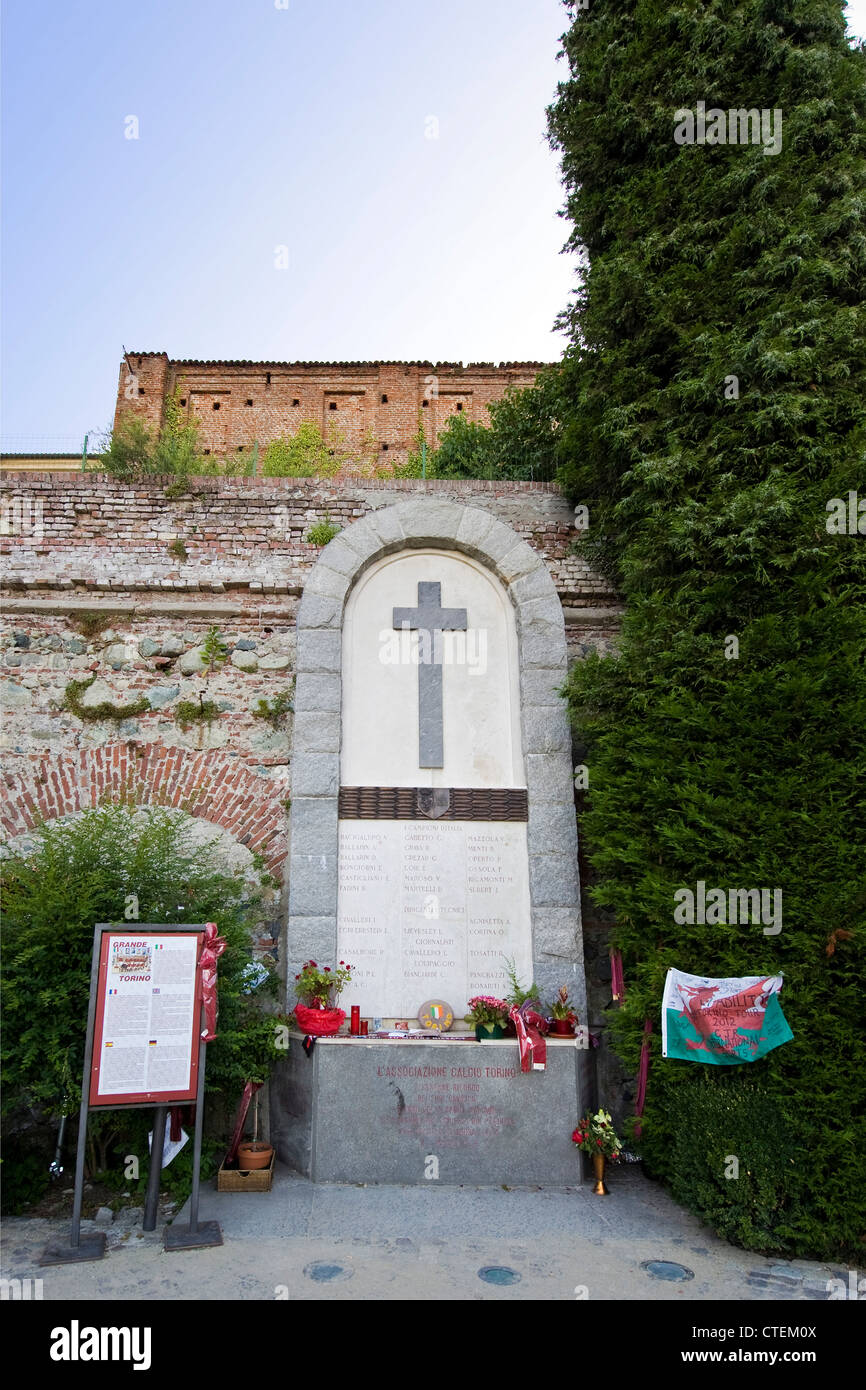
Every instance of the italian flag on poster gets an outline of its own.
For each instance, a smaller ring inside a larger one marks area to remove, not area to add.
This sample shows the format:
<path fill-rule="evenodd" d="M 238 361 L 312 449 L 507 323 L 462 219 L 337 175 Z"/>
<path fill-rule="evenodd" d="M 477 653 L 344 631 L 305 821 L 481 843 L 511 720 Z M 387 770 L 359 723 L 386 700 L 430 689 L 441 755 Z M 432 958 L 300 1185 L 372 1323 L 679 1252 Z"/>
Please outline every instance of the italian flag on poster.
<path fill-rule="evenodd" d="M 663 1057 L 698 1061 L 714 1065 L 733 1065 L 756 1060 L 792 1038 L 793 1034 L 782 1012 L 779 994 L 783 981 L 783 975 L 716 979 L 694 976 L 671 968 L 667 973 L 662 1004 Z"/>

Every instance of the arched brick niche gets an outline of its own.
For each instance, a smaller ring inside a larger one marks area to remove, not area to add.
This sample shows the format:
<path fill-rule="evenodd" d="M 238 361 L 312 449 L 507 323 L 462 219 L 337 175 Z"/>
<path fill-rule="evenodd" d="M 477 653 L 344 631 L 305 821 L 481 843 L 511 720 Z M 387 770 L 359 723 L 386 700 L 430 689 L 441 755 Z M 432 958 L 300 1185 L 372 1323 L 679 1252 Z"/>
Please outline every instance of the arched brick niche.
<path fill-rule="evenodd" d="M 508 526 L 487 512 L 458 503 L 426 497 L 381 508 L 347 528 L 325 547 L 305 586 L 297 621 L 298 627 L 289 876 L 288 979 L 309 956 L 321 961 L 334 960 L 337 934 L 338 802 L 341 738 L 342 625 L 347 596 L 361 575 L 380 559 L 414 547 L 462 552 L 489 569 L 502 584 L 515 608 L 520 678 L 521 734 L 528 792 L 528 845 L 533 954 L 536 982 L 547 995 L 567 980 L 582 1017 L 585 1003 L 570 732 L 564 702 L 557 692 L 566 675 L 567 663 L 563 614 L 551 577 L 541 557 Z"/>
<path fill-rule="evenodd" d="M 285 812 L 278 800 L 263 799 L 261 779 L 238 759 L 212 751 L 197 753 L 174 747 L 141 744 L 139 757 L 134 745 L 115 743 L 71 753 L 31 758 L 24 767 L 11 767 L 3 773 L 4 794 L 0 819 L 5 837 L 10 839 L 32 829 L 38 820 L 51 820 L 125 796 L 142 805 L 163 805 L 180 809 L 221 827 L 252 852 L 261 851 L 273 876 L 281 877 L 287 850 Z"/>

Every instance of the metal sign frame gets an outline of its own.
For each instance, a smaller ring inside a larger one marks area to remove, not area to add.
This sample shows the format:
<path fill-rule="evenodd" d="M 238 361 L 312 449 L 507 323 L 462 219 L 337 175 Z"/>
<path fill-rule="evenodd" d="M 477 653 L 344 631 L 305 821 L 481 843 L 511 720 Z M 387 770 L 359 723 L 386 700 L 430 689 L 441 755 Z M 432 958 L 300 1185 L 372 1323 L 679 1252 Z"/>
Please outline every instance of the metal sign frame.
<path fill-rule="evenodd" d="M 145 935 L 176 933 L 199 935 L 199 955 L 207 924 L 199 923 L 167 924 L 124 922 L 96 923 L 94 933 L 76 1162 L 72 1223 L 69 1244 L 48 1244 L 39 1263 L 45 1265 L 98 1260 L 105 1256 L 106 1236 L 103 1232 L 82 1235 L 80 1231 L 88 1113 L 91 1107 L 90 1097 L 102 945 L 105 933 Z M 195 1102 L 196 1109 L 189 1228 L 166 1228 L 165 1249 L 197 1248 L 223 1244 L 219 1222 L 198 1223 L 206 1046 L 202 1036 L 205 1030 L 200 970 L 197 964 L 196 995 L 199 1017 L 199 1040 Z M 161 1095 L 155 1111 L 143 1226 L 144 1230 L 155 1230 L 156 1223 L 166 1116 L 170 1099 Z M 153 1100 L 99 1103 L 94 1109 L 148 1109 L 155 1105 Z M 184 1096 L 174 1103 L 189 1103 L 189 1096 Z"/>
<path fill-rule="evenodd" d="M 136 930 L 132 932 L 115 928 L 101 933 L 96 981 L 91 980 L 91 992 L 95 991 L 95 1005 L 93 1027 L 88 1031 L 91 1050 L 89 1109 L 191 1104 L 196 1100 L 198 1059 L 197 1035 L 200 1031 L 196 1025 L 201 1009 L 201 977 L 198 964 L 203 938 L 201 930 L 190 925 L 186 933 L 172 926 L 170 930 L 158 932 L 148 927 L 139 928 L 135 923 Z M 110 982 L 109 976 L 110 960 L 108 945 L 112 936 L 133 936 L 154 939 L 171 934 L 179 937 L 186 936 L 197 940 L 196 965 L 194 976 L 193 1017 L 189 1040 L 189 1084 L 184 1090 L 176 1090 L 119 1092 L 114 1095 L 100 1094 L 98 1090 L 105 1030 L 105 1012 Z"/>

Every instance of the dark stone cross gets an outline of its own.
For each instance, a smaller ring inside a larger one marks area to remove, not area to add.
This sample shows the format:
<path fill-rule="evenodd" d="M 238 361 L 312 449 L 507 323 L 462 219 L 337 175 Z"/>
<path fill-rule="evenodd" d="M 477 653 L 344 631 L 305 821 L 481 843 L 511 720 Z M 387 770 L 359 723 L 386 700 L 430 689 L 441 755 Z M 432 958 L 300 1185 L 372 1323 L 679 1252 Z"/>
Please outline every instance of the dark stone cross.
<path fill-rule="evenodd" d="M 467 609 L 443 609 L 441 605 L 441 584 L 437 582 L 419 582 L 417 608 L 393 608 L 393 627 L 402 630 L 417 630 L 427 638 L 426 644 L 419 637 L 419 768 L 442 768 L 444 761 L 441 643 L 436 641 L 436 635 L 444 631 L 467 630 Z"/>

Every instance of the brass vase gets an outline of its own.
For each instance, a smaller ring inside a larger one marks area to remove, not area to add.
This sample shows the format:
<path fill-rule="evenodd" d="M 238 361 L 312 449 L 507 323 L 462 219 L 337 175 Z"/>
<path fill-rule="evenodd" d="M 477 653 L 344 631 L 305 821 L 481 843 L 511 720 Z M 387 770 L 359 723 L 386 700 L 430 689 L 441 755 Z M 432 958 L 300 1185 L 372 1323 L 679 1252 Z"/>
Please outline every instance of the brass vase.
<path fill-rule="evenodd" d="M 608 1190 L 604 1182 L 605 1162 L 605 1155 L 593 1154 L 592 1159 L 594 1174 L 596 1180 L 593 1189 L 593 1195 L 609 1195 Z"/>

